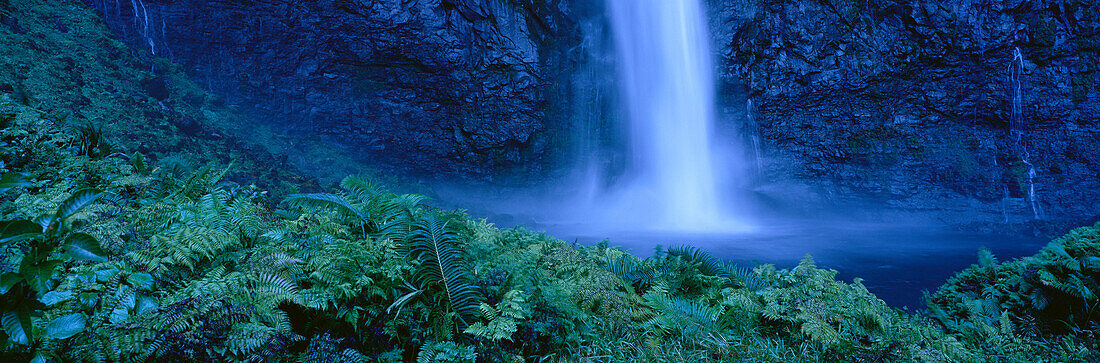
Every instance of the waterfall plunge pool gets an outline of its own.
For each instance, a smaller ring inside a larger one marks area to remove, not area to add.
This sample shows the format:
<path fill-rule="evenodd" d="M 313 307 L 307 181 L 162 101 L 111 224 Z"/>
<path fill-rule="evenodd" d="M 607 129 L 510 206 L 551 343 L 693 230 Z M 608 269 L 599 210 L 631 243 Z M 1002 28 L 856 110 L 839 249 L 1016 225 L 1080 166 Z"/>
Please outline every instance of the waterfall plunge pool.
<path fill-rule="evenodd" d="M 666 247 L 688 245 L 705 250 L 721 260 L 750 268 L 760 264 L 772 264 L 781 269 L 794 268 L 806 254 L 810 254 L 819 268 L 838 270 L 838 279 L 848 282 L 857 277 L 862 279 L 865 286 L 891 306 L 899 308 L 921 309 L 925 307 L 921 299 L 923 291 L 933 291 L 946 282 L 949 277 L 977 262 L 977 251 L 983 247 L 990 249 L 1000 262 L 1037 253 L 1049 240 L 1044 238 L 958 232 L 932 226 L 856 222 L 824 223 L 819 221 L 786 219 L 761 222 L 754 231 L 734 234 L 724 233 L 644 231 L 593 233 L 586 226 L 577 224 L 555 224 L 527 225 L 530 229 L 541 230 L 563 240 L 581 245 L 594 245 L 607 238 L 609 246 L 618 246 L 642 258 L 651 256 L 658 245 Z"/>
<path fill-rule="evenodd" d="M 606 239 L 640 257 L 651 256 L 656 246 L 690 245 L 707 251 L 720 259 L 749 268 L 757 264 L 774 264 L 779 268 L 794 268 L 806 254 L 812 255 L 818 267 L 838 270 L 838 278 L 848 281 L 860 276 L 869 290 L 894 307 L 922 308 L 921 295 L 942 285 L 950 276 L 976 262 L 978 248 L 987 247 L 1001 260 L 1035 254 L 1047 241 L 1028 237 L 958 233 L 937 226 L 855 222 L 850 220 L 795 218 L 788 213 L 749 213 L 759 201 L 738 192 L 724 195 L 729 186 L 721 184 L 719 174 L 731 177 L 724 184 L 746 185 L 747 166 L 753 163 L 740 158 L 742 146 L 735 137 L 720 141 L 715 134 L 715 87 L 705 8 L 702 1 L 632 0 L 606 0 L 616 52 L 618 83 L 623 100 L 622 139 L 628 145 L 619 157 L 627 161 L 627 170 L 619 175 L 592 165 L 601 165 L 598 149 L 581 150 L 590 160 L 579 162 L 583 169 L 579 181 L 548 195 L 535 190 L 494 191 L 486 194 L 460 190 L 443 191 L 443 199 L 459 207 L 475 209 L 473 215 L 489 215 L 491 221 L 502 227 L 522 225 L 577 244 L 592 245 Z M 791 208 L 795 215 L 805 215 L 801 208 Z"/>

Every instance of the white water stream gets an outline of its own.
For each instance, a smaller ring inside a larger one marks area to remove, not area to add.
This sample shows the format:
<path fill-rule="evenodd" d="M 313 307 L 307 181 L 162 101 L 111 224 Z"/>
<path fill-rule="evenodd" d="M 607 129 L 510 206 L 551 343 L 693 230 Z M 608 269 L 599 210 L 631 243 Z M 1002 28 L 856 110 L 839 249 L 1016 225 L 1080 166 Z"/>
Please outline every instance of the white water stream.
<path fill-rule="evenodd" d="M 626 185 L 614 186 L 611 191 L 623 208 L 648 210 L 654 228 L 675 230 L 717 230 L 742 229 L 743 224 L 730 217 L 716 184 L 715 159 L 711 143 L 714 115 L 714 88 L 713 71 L 705 11 L 699 0 L 608 0 L 618 61 L 620 88 L 624 96 L 630 125 L 630 173 Z"/>

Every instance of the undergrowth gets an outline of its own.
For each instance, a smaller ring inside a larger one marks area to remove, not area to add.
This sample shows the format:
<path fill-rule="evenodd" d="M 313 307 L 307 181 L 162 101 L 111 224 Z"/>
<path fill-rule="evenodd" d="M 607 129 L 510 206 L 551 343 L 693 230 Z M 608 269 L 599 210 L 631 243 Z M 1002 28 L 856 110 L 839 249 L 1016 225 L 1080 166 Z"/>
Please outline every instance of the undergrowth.
<path fill-rule="evenodd" d="M 338 190 L 300 194 L 319 187 L 270 154 L 287 147 L 277 142 L 244 145 L 226 133 L 250 133 L 232 107 L 187 79 L 178 66 L 158 57 L 145 62 L 116 40 L 84 3 L 68 0 L 0 2 L 0 16 L 15 20 L 0 27 L 0 95 L 0 361 L 153 361 L 416 361 L 420 362 L 513 361 L 990 361 L 1097 361 L 1100 336 L 1100 225 L 1077 229 L 1030 257 L 1000 263 L 989 251 L 979 252 L 979 264 L 961 272 L 928 297 L 928 311 L 915 314 L 890 308 L 857 281 L 838 282 L 835 271 L 818 268 L 810 256 L 792 268 L 728 265 L 703 250 L 687 246 L 664 247 L 645 260 L 604 245 L 578 247 L 523 229 L 501 230 L 484 221 L 427 206 L 423 196 L 388 192 L 363 175 L 344 178 Z M 308 155 L 328 163 L 326 151 Z M 153 93 L 147 85 L 165 86 Z"/>
<path fill-rule="evenodd" d="M 335 192 L 287 195 L 280 203 L 269 202 L 260 188 L 224 181 L 232 166 L 172 169 L 116 145 L 109 153 L 97 145 L 114 145 L 104 137 L 57 125 L 41 111 L 0 96 L 0 159 L 4 174 L 0 181 L 0 289 L 4 299 L 0 307 L 1 349 L 6 359 L 26 361 L 539 361 L 1096 361 L 1100 225 L 1077 229 L 1031 257 L 1000 263 L 988 252 L 980 252 L 980 264 L 962 272 L 929 297 L 928 314 L 912 314 L 888 307 L 859 282 L 837 282 L 835 271 L 818 268 L 809 255 L 794 268 L 728 266 L 705 251 L 686 246 L 662 249 L 646 260 L 603 245 L 579 247 L 521 229 L 500 230 L 482 220 L 425 206 L 422 196 L 389 193 L 362 176 L 349 176 Z"/>

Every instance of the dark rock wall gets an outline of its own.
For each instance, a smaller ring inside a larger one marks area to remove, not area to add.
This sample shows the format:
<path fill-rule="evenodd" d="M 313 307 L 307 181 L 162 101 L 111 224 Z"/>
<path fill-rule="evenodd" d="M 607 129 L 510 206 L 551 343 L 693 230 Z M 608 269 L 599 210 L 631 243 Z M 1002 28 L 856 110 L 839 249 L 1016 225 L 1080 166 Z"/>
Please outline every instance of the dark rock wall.
<path fill-rule="evenodd" d="M 946 1 L 826 0 L 808 1 L 709 0 L 725 128 L 740 128 L 759 140 L 762 191 L 771 183 L 797 181 L 834 201 L 866 200 L 902 211 L 928 212 L 948 222 L 983 228 L 1054 226 L 1076 223 L 1100 214 L 1100 97 L 1100 34 L 1100 5 L 1095 1 L 952 0 Z M 113 30 L 137 48 L 182 62 L 198 82 L 268 122 L 284 124 L 289 135 L 322 134 L 357 150 L 366 159 L 401 166 L 406 171 L 465 176 L 500 176 L 523 171 L 538 175 L 549 160 L 570 159 L 562 154 L 601 148 L 577 144 L 615 145 L 615 84 L 606 80 L 614 72 L 601 1 L 535 0 L 415 0 L 237 1 L 94 0 Z M 604 155 L 602 163 L 616 167 L 615 155 Z"/>
<path fill-rule="evenodd" d="M 90 2 L 100 10 L 112 29 L 136 49 L 166 57 L 184 65 L 198 83 L 223 96 L 229 104 L 242 105 L 263 121 L 285 124 L 287 134 L 322 135 L 356 149 L 366 159 L 399 166 L 406 171 L 436 174 L 489 175 L 521 165 L 540 165 L 547 144 L 537 138 L 549 132 L 544 115 L 553 109 L 547 100 L 566 92 L 552 86 L 569 63 L 567 51 L 577 40 L 569 10 L 560 0 L 333 0 L 311 1 L 274 0 L 246 2 L 225 0 L 99 0 Z"/>
<path fill-rule="evenodd" d="M 747 89 L 764 144 L 765 180 L 796 179 L 816 184 L 838 197 L 884 199 L 890 206 L 910 210 L 931 210 L 952 223 L 1037 225 L 1060 221 L 1073 224 L 1100 214 L 1100 102 L 1098 95 L 1100 48 L 1100 4 L 1096 1 L 951 0 L 945 1 L 824 0 L 812 1 L 709 0 L 722 80 L 728 89 Z M 1017 96 L 1020 102 L 1015 114 L 1012 101 Z"/>

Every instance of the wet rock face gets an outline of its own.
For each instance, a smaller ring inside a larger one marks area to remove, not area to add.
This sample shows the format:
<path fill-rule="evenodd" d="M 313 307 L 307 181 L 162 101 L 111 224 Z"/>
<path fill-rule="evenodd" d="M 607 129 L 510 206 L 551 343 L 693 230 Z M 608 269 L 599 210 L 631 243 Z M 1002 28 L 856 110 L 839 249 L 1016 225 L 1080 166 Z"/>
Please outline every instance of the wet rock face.
<path fill-rule="evenodd" d="M 533 136 L 546 129 L 543 118 L 554 91 L 550 87 L 556 68 L 560 68 L 573 22 L 562 1 L 432 0 L 350 0 L 241 2 L 224 0 L 135 0 L 131 1 L 89 1 L 101 11 L 113 31 L 136 48 L 167 57 L 183 65 L 196 81 L 233 104 L 244 106 L 260 119 L 285 125 L 288 133 L 324 135 L 360 151 L 364 158 L 400 166 L 406 171 L 439 174 L 488 175 L 516 164 L 538 164 L 542 143 L 532 142 Z"/>
<path fill-rule="evenodd" d="M 800 180 L 835 200 L 869 200 L 905 211 L 930 211 L 946 222 L 984 227 L 1074 224 L 1100 213 L 1100 88 L 1100 5 L 1090 0 L 812 1 L 708 0 L 724 115 L 751 114 L 754 125 L 734 125 L 759 134 L 763 182 Z M 133 46 L 181 62 L 200 84 L 267 121 L 286 125 L 286 132 L 302 135 L 322 134 L 357 150 L 362 156 L 411 171 L 478 177 L 526 166 L 535 173 L 548 154 L 567 147 L 555 132 L 585 125 L 567 116 L 570 102 L 595 102 L 613 109 L 614 84 L 598 86 L 600 98 L 570 93 L 587 56 L 608 57 L 579 45 L 584 35 L 573 12 L 581 4 L 597 14 L 602 2 L 557 0 L 349 0 L 240 2 L 225 0 L 86 0 L 101 10 L 113 30 Z M 578 78 L 604 79 L 606 71 Z"/>
<path fill-rule="evenodd" d="M 1097 62 L 1100 58 L 1100 6 L 1094 1 L 998 1 L 976 0 L 929 1 L 811 1 L 709 0 L 717 50 L 720 54 L 719 74 L 729 89 L 747 88 L 753 103 L 752 112 L 764 139 L 765 179 L 795 178 L 816 184 L 842 198 L 869 198 L 884 200 L 901 210 L 930 210 L 955 223 L 989 226 L 1015 224 L 1077 223 L 1100 213 L 1100 104 Z M 747 107 L 743 101 L 726 107 Z M 724 98 L 745 97 L 728 92 Z"/>

